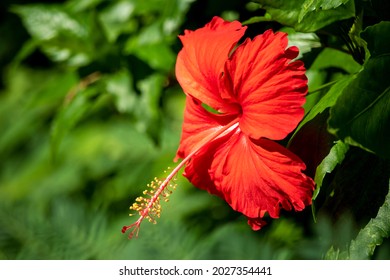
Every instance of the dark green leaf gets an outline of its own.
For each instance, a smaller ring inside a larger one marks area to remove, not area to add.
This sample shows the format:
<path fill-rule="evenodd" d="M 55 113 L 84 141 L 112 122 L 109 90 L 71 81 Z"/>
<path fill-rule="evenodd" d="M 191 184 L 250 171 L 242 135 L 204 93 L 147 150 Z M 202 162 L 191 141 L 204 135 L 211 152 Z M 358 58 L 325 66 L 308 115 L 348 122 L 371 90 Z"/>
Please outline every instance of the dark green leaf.
<path fill-rule="evenodd" d="M 313 199 L 316 199 L 317 196 L 320 191 L 322 184 L 324 178 L 327 173 L 331 173 L 337 165 L 341 163 L 344 159 L 345 155 L 349 148 L 349 146 L 341 141 L 337 141 L 333 147 L 331 149 L 329 153 L 323 160 L 317 168 L 316 171 L 315 175 L 314 180 L 316 184 L 316 189 L 313 195 Z"/>
<path fill-rule="evenodd" d="M 327 131 L 327 120 L 329 116 L 329 110 L 327 109 L 322 113 L 317 115 L 303 126 L 294 136 L 288 144 L 288 148 L 302 159 L 306 165 L 305 173 L 312 178 L 314 178 L 317 167 L 321 162 L 329 153 L 335 142 L 336 138 Z"/>
<path fill-rule="evenodd" d="M 359 233 L 355 240 L 352 241 L 349 249 L 350 259 L 369 259 L 374 253 L 375 248 L 382 244 L 384 238 L 390 237 L 390 180 L 389 182 L 389 192 L 386 197 L 384 204 L 380 208 L 375 218 L 370 220 L 370 221 Z"/>
<path fill-rule="evenodd" d="M 332 107 L 336 102 L 338 98 L 341 94 L 343 90 L 355 77 L 356 76 L 351 75 L 350 76 L 346 76 L 335 83 L 330 89 L 320 100 L 309 112 L 302 121 L 297 128 L 293 136 L 307 123 L 311 120 L 317 115 L 321 113 L 327 108 Z"/>
<path fill-rule="evenodd" d="M 381 156 L 390 158 L 390 150 L 389 146 L 390 140 L 390 81 L 387 76 L 390 71 L 390 46 L 386 43 L 390 41 L 390 23 L 381 23 L 367 29 L 362 35 L 367 39 L 368 45 L 371 55 L 370 59 L 365 63 L 364 68 L 357 76 L 345 89 L 335 105 L 331 110 L 331 117 L 329 121 L 330 131 L 335 134 L 349 144 L 355 145 L 374 152 Z"/>
<path fill-rule="evenodd" d="M 354 1 L 349 1 L 343 4 L 333 8 L 334 5 L 330 5 L 329 9 L 320 9 L 308 10 L 311 6 L 309 5 L 307 10 L 302 13 L 302 7 L 306 1 L 304 0 L 294 0 L 290 1 L 276 0 L 278 1 L 270 0 L 256 0 L 267 13 L 271 15 L 272 19 L 284 25 L 292 27 L 297 31 L 306 32 L 314 32 L 334 22 L 341 20 L 350 18 L 355 16 L 355 12 Z"/>
<path fill-rule="evenodd" d="M 316 200 L 317 216 L 320 217 L 324 215 L 328 216 L 334 222 L 338 221 L 347 215 L 348 219 L 355 224 L 355 237 L 360 227 L 363 227 L 372 218 L 377 214 L 378 210 L 383 203 L 389 187 L 388 185 L 389 181 L 390 167 L 388 160 L 382 159 L 373 154 L 353 146 L 350 146 L 342 161 L 332 172 L 322 183 L 321 190 Z"/>
<path fill-rule="evenodd" d="M 390 19 L 390 15 L 388 11 L 390 10 L 390 2 L 387 0 L 370 0 L 369 2 L 371 5 L 376 14 L 380 19 L 380 20 L 384 20 L 389 21 Z"/>
<path fill-rule="evenodd" d="M 362 32 L 361 36 L 367 43 L 367 47 L 369 50 L 372 58 L 377 57 L 381 55 L 390 55 L 390 48 L 389 44 L 390 38 L 390 21 L 382 22 L 378 24 L 368 27 Z"/>

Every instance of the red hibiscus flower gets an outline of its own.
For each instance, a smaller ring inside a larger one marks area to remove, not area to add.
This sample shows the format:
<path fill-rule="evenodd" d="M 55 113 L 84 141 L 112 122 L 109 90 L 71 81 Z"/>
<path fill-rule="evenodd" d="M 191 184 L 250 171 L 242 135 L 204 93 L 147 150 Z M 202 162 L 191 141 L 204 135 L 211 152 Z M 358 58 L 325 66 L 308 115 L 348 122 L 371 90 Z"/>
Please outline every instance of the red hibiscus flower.
<path fill-rule="evenodd" d="M 235 210 L 246 216 L 249 224 L 255 230 L 260 229 L 265 223 L 262 219 L 266 213 L 273 218 L 278 218 L 281 209 L 299 211 L 310 205 L 314 184 L 313 180 L 302 173 L 306 165 L 294 154 L 273 140 L 280 140 L 286 137 L 297 125 L 304 115 L 303 106 L 307 90 L 307 80 L 303 63 L 295 59 L 299 50 L 295 47 L 287 48 L 287 34 L 269 30 L 253 39 L 247 39 L 241 44 L 237 46 L 246 29 L 238 21 L 228 22 L 215 16 L 206 26 L 194 31 L 186 30 L 184 36 L 179 36 L 183 44 L 183 48 L 178 55 L 176 66 L 176 77 L 186 95 L 186 104 L 182 135 L 176 158 L 184 159 L 164 181 L 156 181 L 149 199 L 141 199 L 146 207 L 136 203 L 130 208 L 139 212 L 140 216 L 139 220 L 130 226 L 123 227 L 123 232 L 134 226 L 138 231 L 139 225 L 144 217 L 154 220 L 160 213 L 157 197 L 165 193 L 165 189 L 174 175 L 185 165 L 184 176 L 194 185 L 222 198 Z"/>

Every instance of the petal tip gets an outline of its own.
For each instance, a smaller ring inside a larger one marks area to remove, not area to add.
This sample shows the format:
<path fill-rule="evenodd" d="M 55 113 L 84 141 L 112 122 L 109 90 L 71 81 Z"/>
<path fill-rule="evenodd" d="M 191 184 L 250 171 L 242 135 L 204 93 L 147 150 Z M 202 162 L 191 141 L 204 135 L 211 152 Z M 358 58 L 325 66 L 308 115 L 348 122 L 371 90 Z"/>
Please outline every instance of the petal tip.
<path fill-rule="evenodd" d="M 257 231 L 261 229 L 261 228 L 267 224 L 265 221 L 260 218 L 248 218 L 248 225 L 253 229 L 251 230 Z"/>

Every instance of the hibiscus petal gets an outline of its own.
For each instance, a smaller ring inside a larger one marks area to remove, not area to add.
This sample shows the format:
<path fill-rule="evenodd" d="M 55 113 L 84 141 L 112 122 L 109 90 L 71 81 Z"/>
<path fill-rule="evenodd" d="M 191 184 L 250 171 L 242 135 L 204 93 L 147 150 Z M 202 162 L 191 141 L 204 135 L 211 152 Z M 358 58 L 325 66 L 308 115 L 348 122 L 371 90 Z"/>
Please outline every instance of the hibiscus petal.
<path fill-rule="evenodd" d="M 207 150 L 207 143 L 204 143 L 207 138 L 233 121 L 238 116 L 234 115 L 220 115 L 209 112 L 201 106 L 201 102 L 187 95 L 184 117 L 182 133 L 179 147 L 178 149 L 176 158 L 184 158 L 198 147 L 203 146 L 203 150 Z"/>
<path fill-rule="evenodd" d="M 242 108 L 242 116 L 240 120 L 240 128 L 247 135 L 255 139 L 263 137 L 275 140 L 283 139 L 293 130 L 302 118 L 304 113 L 302 106 L 304 104 L 307 91 L 307 80 L 303 63 L 299 61 L 291 61 L 298 55 L 298 50 L 295 46 L 287 49 L 287 34 L 280 32 L 274 33 L 270 29 L 263 34 L 255 37 L 253 41 L 248 39 L 236 49 L 231 58 L 226 65 L 224 80 L 225 89 L 222 94 L 227 97 L 228 93 L 235 95 Z"/>
<path fill-rule="evenodd" d="M 273 218 L 278 218 L 280 209 L 301 211 L 306 206 L 311 204 L 312 192 L 314 188 L 314 181 L 301 172 L 305 169 L 305 164 L 294 154 L 278 144 L 266 139 L 252 140 L 238 129 L 236 131 L 194 157 L 187 167 L 185 175 L 195 186 L 204 189 L 223 198 L 233 209 L 242 213 L 248 217 L 248 223 L 256 230 L 266 223 L 260 219 L 267 213 Z"/>
<path fill-rule="evenodd" d="M 211 107 L 222 112 L 232 111 L 229 107 L 229 103 L 221 98 L 219 87 L 219 80 L 224 69 L 224 65 L 227 60 L 232 49 L 243 35 L 247 27 L 243 27 L 239 21 L 228 22 L 218 17 L 214 17 L 211 22 L 205 25 L 205 27 L 192 31 L 186 30 L 184 35 L 179 37 L 183 44 L 183 49 L 179 52 L 176 64 L 176 76 L 178 81 L 186 94 L 192 96 Z"/>

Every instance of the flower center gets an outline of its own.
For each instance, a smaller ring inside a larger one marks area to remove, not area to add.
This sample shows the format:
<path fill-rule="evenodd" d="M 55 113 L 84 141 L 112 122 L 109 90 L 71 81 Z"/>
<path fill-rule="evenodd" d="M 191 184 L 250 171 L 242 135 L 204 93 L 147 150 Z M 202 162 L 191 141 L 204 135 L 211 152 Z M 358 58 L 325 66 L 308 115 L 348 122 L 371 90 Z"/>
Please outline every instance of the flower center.
<path fill-rule="evenodd" d="M 131 225 L 122 227 L 122 233 L 126 233 L 129 229 L 133 229 L 129 234 L 129 240 L 133 237 L 138 237 L 139 229 L 142 222 L 145 218 L 155 224 L 156 222 L 156 218 L 159 218 L 161 214 L 161 208 L 160 201 L 162 197 L 167 202 L 172 190 L 176 188 L 175 177 L 182 167 L 206 145 L 212 141 L 217 139 L 225 135 L 238 128 L 239 123 L 237 119 L 236 119 L 226 125 L 221 127 L 213 132 L 196 146 L 191 153 L 186 156 L 169 174 L 165 179 L 161 180 L 156 178 L 148 185 L 148 189 L 143 192 L 143 196 L 138 197 L 129 209 L 139 213 L 139 219 Z M 132 212 L 129 216 L 133 216 Z"/>

